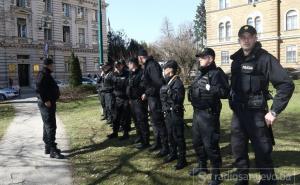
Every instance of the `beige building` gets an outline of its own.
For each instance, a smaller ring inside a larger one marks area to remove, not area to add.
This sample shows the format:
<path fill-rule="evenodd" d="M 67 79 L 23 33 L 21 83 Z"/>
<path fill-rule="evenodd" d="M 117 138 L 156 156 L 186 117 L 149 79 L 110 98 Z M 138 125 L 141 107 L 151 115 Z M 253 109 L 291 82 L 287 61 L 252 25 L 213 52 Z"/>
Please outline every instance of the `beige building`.
<path fill-rule="evenodd" d="M 83 74 L 84 75 L 97 73 L 98 69 L 98 8 L 98 0 L 0 0 L 0 87 L 8 86 L 11 81 L 14 85 L 34 87 L 37 73 L 42 67 L 43 59 L 45 56 L 45 45 L 48 44 L 48 56 L 53 58 L 55 62 L 55 71 L 53 75 L 56 79 L 63 80 L 67 80 L 69 67 L 68 59 L 72 51 L 79 57 Z M 102 18 L 104 54 L 104 59 L 107 60 L 106 8 L 107 4 L 102 0 Z"/>
<path fill-rule="evenodd" d="M 257 29 L 259 38 L 264 48 L 280 60 L 281 64 L 285 67 L 300 68 L 300 0 L 220 0 L 206 0 L 207 22 L 207 43 L 208 47 L 212 47 L 216 52 L 216 60 L 219 65 L 227 71 L 230 69 L 230 55 L 231 55 L 240 48 L 238 42 L 238 37 L 237 37 L 240 27 L 246 24 L 253 25 Z"/>

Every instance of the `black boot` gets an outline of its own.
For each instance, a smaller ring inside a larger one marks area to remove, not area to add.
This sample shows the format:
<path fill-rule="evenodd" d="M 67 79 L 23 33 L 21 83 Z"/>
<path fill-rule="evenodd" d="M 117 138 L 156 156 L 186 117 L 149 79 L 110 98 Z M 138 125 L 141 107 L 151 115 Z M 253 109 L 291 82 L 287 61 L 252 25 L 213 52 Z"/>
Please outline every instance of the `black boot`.
<path fill-rule="evenodd" d="M 141 143 L 142 141 L 142 140 L 141 136 L 138 136 L 134 141 L 135 144 Z"/>
<path fill-rule="evenodd" d="M 140 150 L 146 149 L 147 148 L 151 146 L 149 143 L 138 143 L 138 145 L 137 143 L 135 147 Z"/>
<path fill-rule="evenodd" d="M 185 156 L 183 157 L 179 157 L 179 161 L 178 159 L 176 166 L 175 164 L 175 170 L 180 170 L 187 166 L 188 165 L 186 160 Z"/>
<path fill-rule="evenodd" d="M 208 174 L 209 172 L 207 168 L 207 165 L 205 164 L 199 164 L 197 167 L 192 169 L 189 173 L 190 176 L 197 176 L 199 174 Z"/>
<path fill-rule="evenodd" d="M 159 158 L 167 156 L 169 153 L 169 148 L 167 147 L 162 147 L 160 151 L 156 154 L 157 155 L 155 156 Z"/>
<path fill-rule="evenodd" d="M 45 146 L 45 152 L 43 153 L 47 154 L 50 154 L 50 147 L 46 145 Z"/>
<path fill-rule="evenodd" d="M 218 168 L 214 168 L 213 170 L 212 168 L 212 172 L 211 183 L 210 181 L 209 185 L 217 185 L 221 184 L 221 180 L 220 169 Z"/>
<path fill-rule="evenodd" d="M 129 134 L 127 132 L 123 134 L 124 135 L 120 137 L 119 140 L 125 140 L 129 139 Z"/>
<path fill-rule="evenodd" d="M 107 135 L 107 138 L 110 139 L 117 138 L 118 137 L 118 133 L 114 132 L 111 134 Z"/>
<path fill-rule="evenodd" d="M 169 163 L 177 159 L 177 156 L 172 154 L 168 155 L 164 160 L 164 163 Z"/>
<path fill-rule="evenodd" d="M 63 159 L 66 157 L 60 153 L 60 149 L 59 151 L 55 146 L 55 148 L 51 148 L 50 151 L 50 158 Z"/>
<path fill-rule="evenodd" d="M 149 149 L 150 152 L 153 152 L 158 150 L 161 149 L 161 145 L 156 143 L 152 145 Z"/>

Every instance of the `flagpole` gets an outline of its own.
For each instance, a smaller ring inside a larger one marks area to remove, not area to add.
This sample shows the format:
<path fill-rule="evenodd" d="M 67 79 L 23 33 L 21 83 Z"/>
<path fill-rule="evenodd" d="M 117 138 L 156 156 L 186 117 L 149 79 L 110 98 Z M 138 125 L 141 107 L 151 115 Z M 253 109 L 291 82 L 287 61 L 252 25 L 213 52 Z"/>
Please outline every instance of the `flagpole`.
<path fill-rule="evenodd" d="M 103 31 L 102 24 L 102 0 L 98 0 L 98 47 L 99 53 L 98 51 L 99 55 L 99 65 L 102 65 L 103 63 L 103 33 L 102 29 Z"/>

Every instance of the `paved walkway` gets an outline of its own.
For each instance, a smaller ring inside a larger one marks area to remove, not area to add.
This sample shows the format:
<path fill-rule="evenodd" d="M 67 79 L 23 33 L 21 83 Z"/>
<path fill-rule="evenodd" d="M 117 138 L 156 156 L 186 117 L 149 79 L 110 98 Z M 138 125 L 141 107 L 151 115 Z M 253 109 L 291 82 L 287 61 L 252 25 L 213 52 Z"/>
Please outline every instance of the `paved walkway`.
<path fill-rule="evenodd" d="M 72 184 L 71 171 L 70 163 L 65 158 L 64 160 L 50 159 L 49 156 L 44 154 L 44 145 L 42 141 L 42 122 L 35 98 L 28 98 L 20 100 L 14 100 L 12 103 L 16 110 L 16 116 L 15 118 L 9 127 L 5 136 L 0 142 L 0 185 L 11 185 L 15 184 L 26 185 L 68 185 Z M 57 123 L 57 143 L 62 150 L 68 150 L 68 141 L 61 123 L 58 118 Z"/>

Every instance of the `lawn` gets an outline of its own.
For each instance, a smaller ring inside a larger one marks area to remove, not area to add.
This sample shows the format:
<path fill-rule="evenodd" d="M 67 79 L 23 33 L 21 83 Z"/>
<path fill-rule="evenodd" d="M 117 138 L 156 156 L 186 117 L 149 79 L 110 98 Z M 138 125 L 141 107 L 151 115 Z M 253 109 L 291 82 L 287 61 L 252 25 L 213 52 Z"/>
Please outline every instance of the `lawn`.
<path fill-rule="evenodd" d="M 15 115 L 15 112 L 13 106 L 5 104 L 0 104 L 0 139 L 2 138 L 5 133 L 7 128 L 13 119 Z"/>
<path fill-rule="evenodd" d="M 191 184 L 207 184 L 210 177 L 190 177 L 187 172 L 194 167 L 196 163 L 196 159 L 191 142 L 191 126 L 192 108 L 186 101 L 185 108 L 186 108 L 185 119 L 189 126 L 186 130 L 187 154 L 187 159 L 190 165 L 181 171 L 174 171 L 173 168 L 176 162 L 169 164 L 163 164 L 161 159 L 154 158 L 154 155 L 146 150 L 142 151 L 136 150 L 132 144 L 134 139 L 135 131 L 130 132 L 133 137 L 128 141 L 107 140 L 106 135 L 111 132 L 111 128 L 103 122 L 100 121 L 100 110 L 98 98 L 93 97 L 69 103 L 60 103 L 58 106 L 59 115 L 65 125 L 71 144 L 70 158 L 73 165 L 73 175 L 75 184 L 105 184 L 109 185 L 118 184 L 125 185 L 156 184 L 180 185 Z M 276 140 L 276 144 L 274 148 L 273 157 L 276 167 L 277 176 L 281 179 L 285 178 L 292 184 L 291 180 L 300 183 L 300 108 L 299 100 L 300 98 L 300 81 L 295 81 L 296 85 L 296 90 L 290 103 L 286 110 L 281 114 L 273 129 Z M 222 175 L 225 176 L 233 172 L 232 167 L 232 161 L 230 143 L 230 131 L 231 111 L 228 107 L 227 101 L 224 101 L 221 119 L 222 129 L 221 148 L 222 146 L 223 166 Z M 253 180 L 252 183 L 259 179 L 259 173 L 253 170 L 250 174 Z M 254 167 L 254 155 L 250 153 L 251 167 Z M 233 184 L 231 180 L 227 180 L 222 184 L 229 185 Z M 285 183 L 282 180 L 280 184 Z"/>

